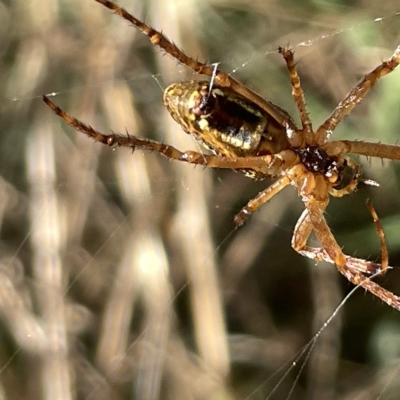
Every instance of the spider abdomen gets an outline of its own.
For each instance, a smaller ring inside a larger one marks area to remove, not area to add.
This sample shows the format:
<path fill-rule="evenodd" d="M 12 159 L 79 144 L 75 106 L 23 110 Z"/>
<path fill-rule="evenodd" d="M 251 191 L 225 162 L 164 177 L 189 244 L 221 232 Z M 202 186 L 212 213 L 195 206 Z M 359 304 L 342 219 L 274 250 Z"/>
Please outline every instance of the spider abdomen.
<path fill-rule="evenodd" d="M 164 92 L 164 102 L 173 118 L 180 124 L 185 131 L 191 134 L 216 154 L 231 157 L 241 157 L 253 155 L 275 154 L 289 147 L 285 129 L 271 116 L 251 102 L 230 89 L 215 85 L 211 89 L 208 81 L 188 81 L 171 85 Z"/>

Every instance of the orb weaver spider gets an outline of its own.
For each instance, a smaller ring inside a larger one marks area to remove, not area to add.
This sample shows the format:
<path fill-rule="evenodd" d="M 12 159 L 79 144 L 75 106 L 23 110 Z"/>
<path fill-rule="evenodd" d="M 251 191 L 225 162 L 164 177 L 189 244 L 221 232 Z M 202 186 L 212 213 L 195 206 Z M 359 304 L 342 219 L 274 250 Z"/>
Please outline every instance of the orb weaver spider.
<path fill-rule="evenodd" d="M 383 76 L 393 71 L 400 62 L 400 44 L 391 57 L 365 76 L 347 95 L 318 129 L 314 130 L 307 111 L 304 94 L 290 49 L 278 48 L 285 61 L 292 88 L 292 94 L 301 122 L 301 128 L 297 127 L 291 116 L 283 109 L 265 99 L 223 71 L 189 57 L 162 34 L 110 1 L 106 0 L 95 0 L 134 25 L 150 39 L 151 43 L 194 71 L 198 74 L 211 77 L 211 81 L 190 81 L 173 84 L 164 91 L 164 102 L 171 115 L 186 132 L 192 135 L 214 154 L 207 155 L 192 151 L 182 152 L 171 146 L 144 138 L 113 133 L 106 135 L 83 123 L 65 112 L 44 96 L 45 103 L 68 124 L 97 141 L 112 147 L 118 146 L 159 152 L 170 159 L 217 168 L 225 168 L 242 171 L 249 177 L 260 180 L 276 176 L 277 181 L 250 200 L 235 217 L 235 224 L 243 225 L 248 217 L 279 192 L 290 184 L 296 187 L 305 207 L 295 227 L 291 245 L 299 254 L 314 260 L 331 262 L 351 282 L 364 288 L 395 309 L 400 310 L 400 298 L 369 279 L 367 275 L 385 272 L 388 262 L 386 251 L 382 251 L 382 264 L 345 255 L 335 239 L 323 215 L 331 196 L 340 197 L 354 192 L 361 179 L 361 168 L 345 154 L 351 153 L 400 161 L 400 146 L 345 140 L 329 141 L 329 136 L 345 116 L 349 114 Z M 313 230 L 322 247 L 311 247 L 306 244 Z M 351 170 L 353 177 L 347 184 L 342 183 L 345 170 Z M 381 231 L 381 244 L 385 240 Z M 370 210 L 376 221 L 376 214 Z"/>

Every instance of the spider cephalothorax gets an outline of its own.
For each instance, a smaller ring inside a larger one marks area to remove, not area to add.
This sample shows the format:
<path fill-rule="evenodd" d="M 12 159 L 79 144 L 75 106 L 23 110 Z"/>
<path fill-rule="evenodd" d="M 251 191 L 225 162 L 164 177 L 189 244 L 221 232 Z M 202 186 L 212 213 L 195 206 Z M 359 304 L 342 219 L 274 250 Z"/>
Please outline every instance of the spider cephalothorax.
<path fill-rule="evenodd" d="M 353 177 L 349 184 L 345 185 L 343 194 L 349 194 L 356 189 L 360 177 L 361 171 L 359 166 L 352 162 L 346 157 L 329 156 L 325 150 L 317 146 L 306 146 L 306 147 L 294 149 L 294 150 L 299 156 L 301 162 L 307 170 L 313 173 L 323 175 L 330 184 L 332 184 L 332 187 L 329 193 L 336 197 L 342 197 L 338 195 L 339 191 L 333 188 L 342 183 L 344 173 L 349 166 L 353 173 Z"/>
<path fill-rule="evenodd" d="M 378 228 L 382 249 L 382 265 L 345 255 L 336 241 L 325 220 L 324 213 L 329 201 L 329 196 L 339 197 L 354 192 L 360 179 L 360 167 L 346 156 L 351 153 L 400 161 L 400 146 L 344 140 L 332 141 L 327 140 L 342 119 L 347 116 L 377 82 L 381 78 L 395 69 L 400 62 L 400 45 L 396 49 L 392 56 L 364 77 L 335 108 L 331 115 L 317 130 L 313 130 L 291 49 L 282 48 L 278 50 L 285 60 L 292 88 L 292 94 L 301 120 L 301 128 L 297 127 L 291 116 L 283 109 L 265 99 L 223 71 L 188 56 L 162 34 L 110 1 L 106 0 L 95 0 L 132 23 L 148 37 L 152 43 L 198 74 L 212 77 L 213 83 L 192 81 L 174 84 L 167 88 L 164 95 L 164 101 L 170 113 L 186 132 L 190 133 L 212 151 L 213 156 L 192 151 L 180 151 L 171 146 L 139 137 L 114 134 L 106 135 L 84 124 L 61 109 L 45 97 L 46 104 L 58 115 L 76 129 L 104 144 L 155 151 L 175 160 L 217 168 L 226 168 L 243 171 L 252 178 L 261 179 L 277 177 L 277 181 L 257 195 L 235 216 L 235 223 L 242 225 L 251 214 L 288 185 L 295 186 L 306 208 L 296 224 L 292 240 L 292 247 L 302 255 L 315 260 L 322 260 L 335 264 L 339 271 L 351 282 L 366 289 L 394 308 L 400 311 L 400 298 L 369 279 L 366 275 L 378 273 L 387 267 L 388 259 L 384 243 L 382 230 Z M 347 167 L 353 171 L 353 178 L 342 187 L 338 185 Z M 307 245 L 308 238 L 314 231 L 322 247 L 311 247 Z"/>
<path fill-rule="evenodd" d="M 303 148 L 294 149 L 300 155 L 300 160 L 308 171 L 316 173 L 320 173 L 324 175 L 329 178 L 336 174 L 339 174 L 344 168 L 344 166 L 339 166 L 337 157 L 330 157 L 324 150 L 317 146 L 307 146 Z"/>

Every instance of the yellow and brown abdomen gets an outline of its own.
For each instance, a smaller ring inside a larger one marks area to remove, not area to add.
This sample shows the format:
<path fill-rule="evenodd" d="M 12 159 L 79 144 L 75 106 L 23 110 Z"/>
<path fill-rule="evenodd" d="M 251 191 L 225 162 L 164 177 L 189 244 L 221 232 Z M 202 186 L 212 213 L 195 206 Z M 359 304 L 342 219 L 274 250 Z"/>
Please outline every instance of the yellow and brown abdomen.
<path fill-rule="evenodd" d="M 275 154 L 290 147 L 286 135 L 286 129 L 279 124 L 276 120 L 263 110 L 231 89 L 214 85 L 210 88 L 210 83 L 206 81 L 187 81 L 170 85 L 164 92 L 164 102 L 171 115 L 186 132 L 192 135 L 215 154 L 228 157 L 242 157 Z"/>

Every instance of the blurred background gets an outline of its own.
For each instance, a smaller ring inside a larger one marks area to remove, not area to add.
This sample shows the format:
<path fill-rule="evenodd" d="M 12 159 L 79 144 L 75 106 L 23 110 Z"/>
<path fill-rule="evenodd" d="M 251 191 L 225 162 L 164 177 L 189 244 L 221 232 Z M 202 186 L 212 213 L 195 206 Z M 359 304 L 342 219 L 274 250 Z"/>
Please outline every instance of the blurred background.
<path fill-rule="evenodd" d="M 0 253 L 0 399 L 213 399 L 397 399 L 399 394 L 400 314 L 367 292 L 355 291 L 307 351 L 302 351 L 353 287 L 332 265 L 309 262 L 290 248 L 291 235 L 304 206 L 293 188 L 287 188 L 256 213 L 244 227 L 234 230 L 233 217 L 244 204 L 273 181 L 255 182 L 233 171 L 213 171 L 168 160 L 158 154 L 107 148 L 74 131 L 50 111 L 41 100 L 41 94 L 56 94 L 50 99 L 71 114 L 104 133 L 112 131 L 156 139 L 184 150 L 201 148 L 172 121 L 162 103 L 162 90 L 175 81 L 198 78 L 190 70 L 153 48 L 145 36 L 93 0 L 16 0 L 0 2 L 1 74 L 0 218 L 2 223 Z M 122 0 L 117 3 L 164 33 L 191 56 L 214 63 L 286 110 L 297 119 L 285 65 L 276 50 L 278 46 L 293 46 L 314 127 L 319 126 L 360 78 L 390 56 L 399 42 L 400 2 L 352 1 L 263 1 L 229 0 L 188 1 Z M 332 201 L 325 216 L 345 254 L 380 261 L 379 241 L 364 201 L 371 197 L 386 233 L 392 270 L 375 281 L 400 296 L 400 163 L 355 157 L 363 166 L 364 177 L 380 182 L 381 188 L 361 186 L 356 194 Z M 335 132 L 334 137 L 397 144 L 400 122 L 400 71 L 396 71 L 381 82 Z"/>

